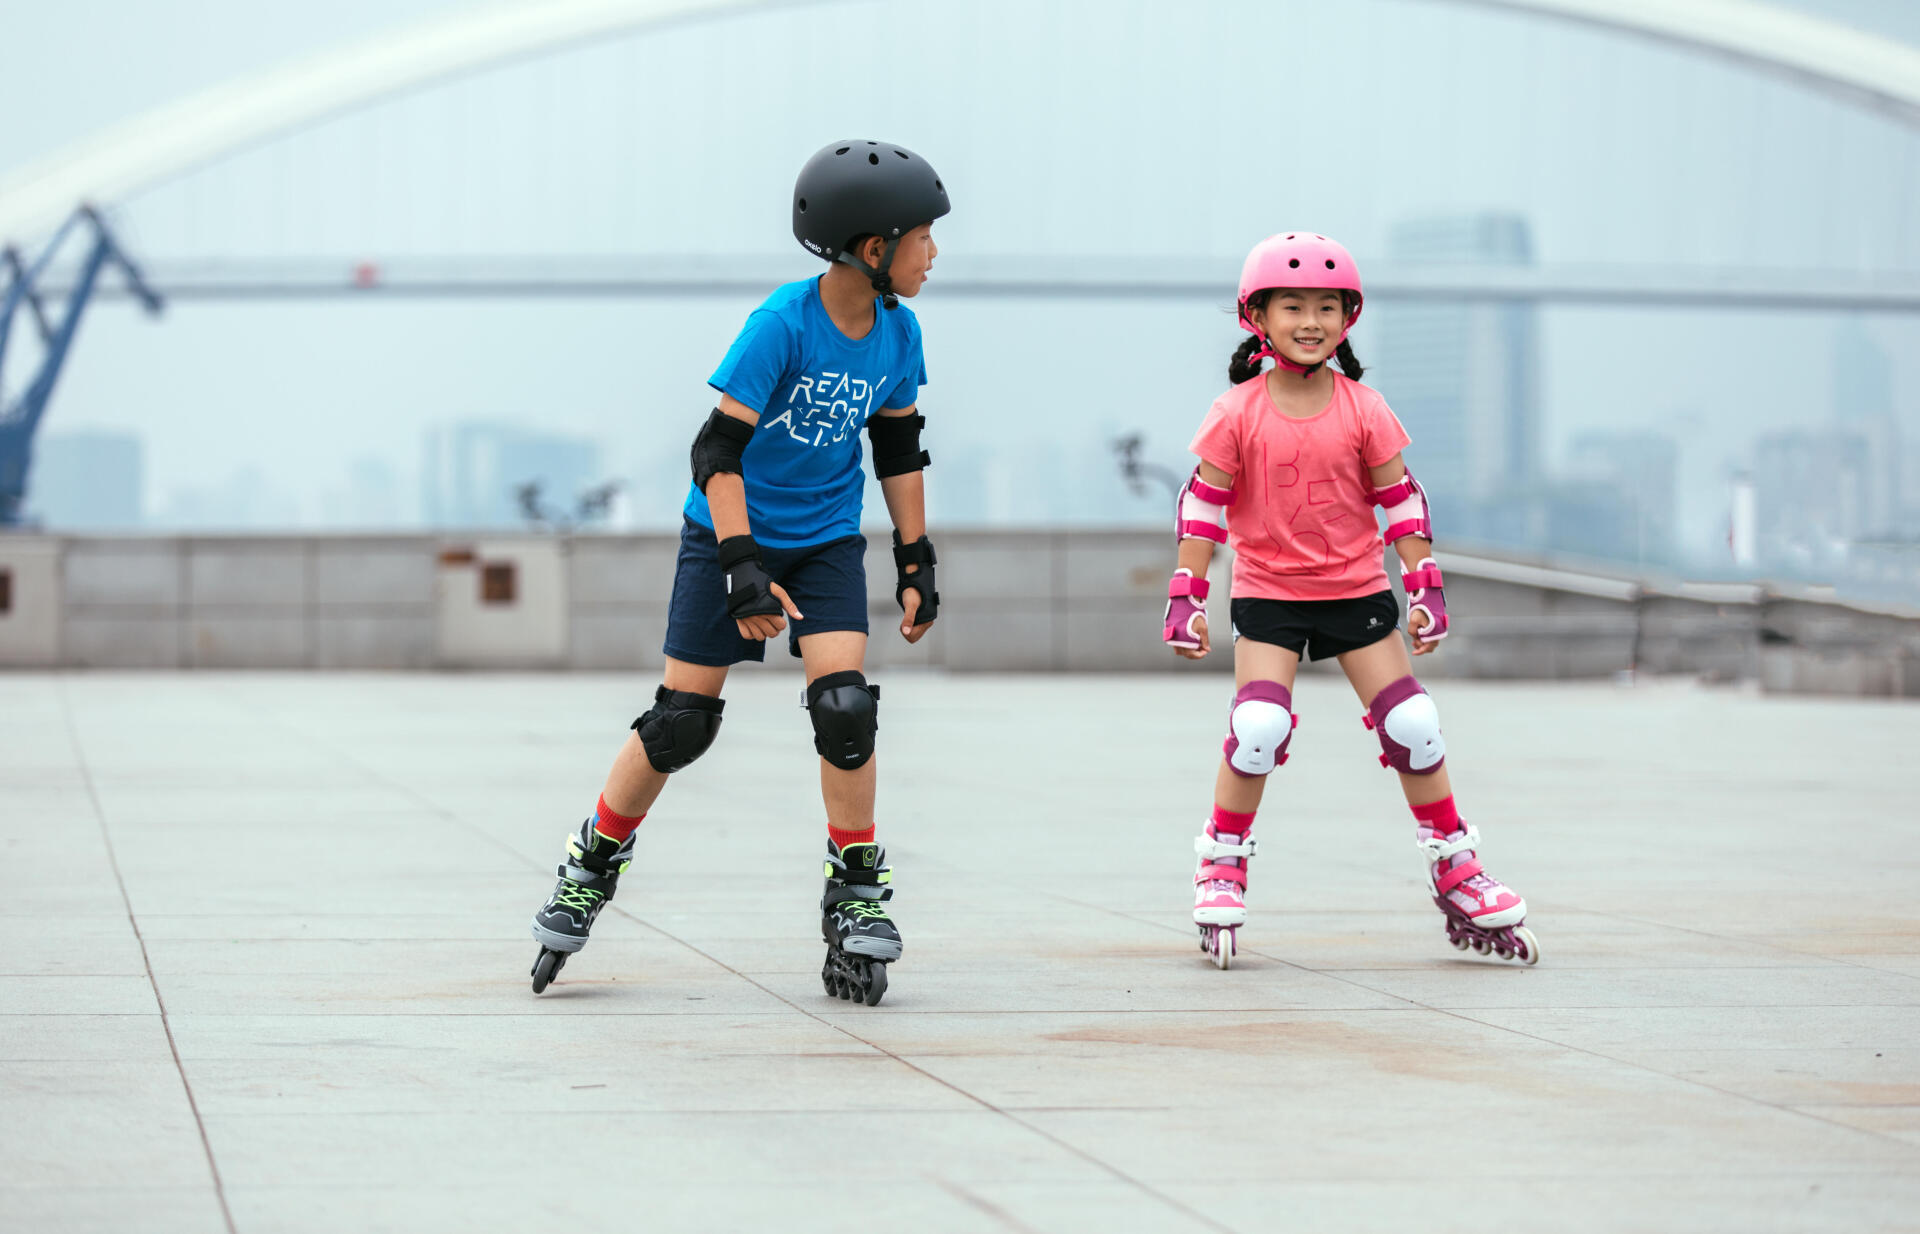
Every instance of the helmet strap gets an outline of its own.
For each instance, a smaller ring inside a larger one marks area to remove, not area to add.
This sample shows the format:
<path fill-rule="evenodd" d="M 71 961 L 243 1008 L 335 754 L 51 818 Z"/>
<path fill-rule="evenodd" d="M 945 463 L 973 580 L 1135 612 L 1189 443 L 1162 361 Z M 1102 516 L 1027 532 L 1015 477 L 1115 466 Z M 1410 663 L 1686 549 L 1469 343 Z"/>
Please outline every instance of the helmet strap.
<path fill-rule="evenodd" d="M 898 309 L 898 299 L 891 286 L 890 267 L 900 238 L 896 236 L 886 240 L 884 249 L 877 267 L 871 267 L 850 251 L 842 250 L 836 260 L 850 265 L 867 275 L 875 292 L 881 296 L 884 308 L 888 310 Z"/>

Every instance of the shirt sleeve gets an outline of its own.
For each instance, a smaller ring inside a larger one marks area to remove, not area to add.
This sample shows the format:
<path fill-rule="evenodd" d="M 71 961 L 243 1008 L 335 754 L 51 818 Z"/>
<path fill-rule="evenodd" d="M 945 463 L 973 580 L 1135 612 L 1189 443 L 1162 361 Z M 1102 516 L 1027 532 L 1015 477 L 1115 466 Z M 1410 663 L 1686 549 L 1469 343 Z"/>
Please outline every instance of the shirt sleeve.
<path fill-rule="evenodd" d="M 1239 475 L 1241 468 L 1240 440 L 1236 425 L 1224 400 L 1217 400 L 1212 406 L 1189 447 L 1191 453 L 1235 477 Z"/>
<path fill-rule="evenodd" d="M 728 395 L 758 415 L 766 411 L 783 374 L 791 365 L 794 350 L 792 336 L 784 321 L 772 312 L 757 309 L 749 317 L 708 383 L 713 388 Z"/>
<path fill-rule="evenodd" d="M 919 400 L 919 391 L 928 381 L 922 346 L 922 335 L 916 318 L 909 319 L 909 341 L 903 371 L 906 375 L 894 385 L 883 405 L 887 409 L 903 409 L 916 405 Z"/>
<path fill-rule="evenodd" d="M 1389 461 L 1411 443 L 1410 437 L 1395 414 L 1377 392 L 1368 391 L 1371 397 L 1361 400 L 1362 458 L 1367 468 L 1378 467 Z"/>

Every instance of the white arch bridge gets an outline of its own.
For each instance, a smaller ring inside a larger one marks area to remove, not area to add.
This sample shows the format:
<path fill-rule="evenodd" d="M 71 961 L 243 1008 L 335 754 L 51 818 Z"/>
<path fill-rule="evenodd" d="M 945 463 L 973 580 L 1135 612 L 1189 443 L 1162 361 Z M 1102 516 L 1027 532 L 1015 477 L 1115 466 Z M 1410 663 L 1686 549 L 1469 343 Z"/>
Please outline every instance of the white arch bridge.
<path fill-rule="evenodd" d="M 830 0 L 547 0 L 443 18 L 208 90 L 141 116 L 0 181 L 0 241 L 29 242 L 49 232 L 81 203 L 107 205 L 250 147 L 340 114 L 437 82 L 638 31 Z M 1625 32 L 1699 54 L 1733 60 L 1920 130 L 1920 50 L 1760 0 L 1435 0 L 1505 10 Z M 260 262 L 152 267 L 152 281 L 171 298 L 187 300 L 286 299 L 380 294 L 431 297 L 508 296 L 677 296 L 757 290 L 788 276 L 781 258 L 686 259 L 622 257 L 601 261 L 547 258 L 397 263 L 379 270 L 310 263 Z M 1911 276 L 1705 269 L 1505 267 L 1376 267 L 1369 294 L 1388 299 L 1457 298 L 1591 304 L 1647 303 L 1683 306 L 1830 308 L 1906 312 L 1920 308 L 1920 279 Z M 1213 298 L 1234 273 L 1219 262 L 957 259 L 942 263 L 942 294 Z"/>

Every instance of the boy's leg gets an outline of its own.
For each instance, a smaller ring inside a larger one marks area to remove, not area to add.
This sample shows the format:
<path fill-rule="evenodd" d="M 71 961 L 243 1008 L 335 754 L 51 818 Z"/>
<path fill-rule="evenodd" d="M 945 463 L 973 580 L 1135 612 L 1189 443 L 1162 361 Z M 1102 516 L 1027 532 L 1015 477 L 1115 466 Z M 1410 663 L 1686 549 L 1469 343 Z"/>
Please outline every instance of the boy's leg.
<path fill-rule="evenodd" d="M 867 704 L 827 717 L 820 708 L 813 712 L 816 738 L 834 743 L 836 759 L 820 758 L 820 780 L 829 833 L 837 846 L 873 841 L 875 833 L 876 768 L 871 754 L 873 735 L 861 713 L 872 714 Z M 860 631 L 838 630 L 803 636 L 798 641 L 809 686 L 833 674 L 862 674 L 867 635 Z M 859 760 L 859 766 L 848 768 L 845 764 Z"/>
<path fill-rule="evenodd" d="M 649 756 L 638 730 L 631 730 L 616 758 L 602 790 L 601 801 L 620 817 L 637 820 L 650 809 L 667 783 L 670 773 L 659 770 Z M 694 664 L 667 657 L 662 683 L 668 691 L 716 698 L 720 697 L 729 669 L 725 667 Z"/>

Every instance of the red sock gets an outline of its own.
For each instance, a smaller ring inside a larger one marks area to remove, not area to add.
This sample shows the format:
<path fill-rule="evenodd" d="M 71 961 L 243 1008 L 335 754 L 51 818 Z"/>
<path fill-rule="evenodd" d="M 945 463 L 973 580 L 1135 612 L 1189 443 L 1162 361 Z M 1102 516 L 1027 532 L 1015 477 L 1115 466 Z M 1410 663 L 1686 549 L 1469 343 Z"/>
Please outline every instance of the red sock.
<path fill-rule="evenodd" d="M 1211 815 L 1214 832 L 1240 835 L 1244 838 L 1249 833 L 1255 817 L 1254 813 L 1239 813 L 1227 810 L 1216 804 Z"/>
<path fill-rule="evenodd" d="M 1454 797 L 1450 795 L 1436 802 L 1410 805 L 1410 809 L 1417 820 L 1440 834 L 1447 835 L 1461 830 L 1463 825 L 1457 811 Z"/>
<path fill-rule="evenodd" d="M 848 844 L 872 843 L 875 838 L 875 828 L 871 826 L 859 831 L 841 830 L 829 824 L 828 829 L 829 836 L 836 848 L 844 850 Z"/>
<path fill-rule="evenodd" d="M 594 828 L 601 835 L 613 840 L 624 842 L 643 821 L 646 813 L 630 818 L 618 814 L 612 810 L 601 795 L 596 806 Z"/>

